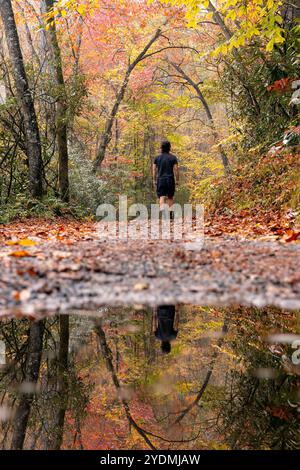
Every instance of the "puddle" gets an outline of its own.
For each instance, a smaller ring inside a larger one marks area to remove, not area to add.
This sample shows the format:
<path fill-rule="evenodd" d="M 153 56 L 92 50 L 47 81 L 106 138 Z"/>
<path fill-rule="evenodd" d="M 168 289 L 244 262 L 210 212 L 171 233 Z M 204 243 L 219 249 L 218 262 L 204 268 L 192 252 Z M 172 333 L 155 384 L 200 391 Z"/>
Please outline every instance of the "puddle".
<path fill-rule="evenodd" d="M 27 318 L 3 319 L 0 325 L 0 443 L 2 449 L 93 449 L 97 450 L 140 449 L 196 450 L 215 449 L 299 449 L 300 375 L 300 313 L 271 307 L 262 309 L 238 307 L 227 308 L 180 305 L 155 308 L 107 307 L 94 312 L 71 313 L 34 322 Z"/>

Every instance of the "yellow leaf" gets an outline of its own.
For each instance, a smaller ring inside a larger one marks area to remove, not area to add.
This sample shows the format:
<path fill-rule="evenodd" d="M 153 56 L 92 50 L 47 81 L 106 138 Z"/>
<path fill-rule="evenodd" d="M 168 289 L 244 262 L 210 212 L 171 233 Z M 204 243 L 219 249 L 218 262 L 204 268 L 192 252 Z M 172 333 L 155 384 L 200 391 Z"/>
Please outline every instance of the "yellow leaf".
<path fill-rule="evenodd" d="M 36 246 L 37 244 L 37 243 L 30 239 L 24 239 L 20 240 L 18 244 L 21 246 Z"/>
<path fill-rule="evenodd" d="M 28 239 L 23 239 L 15 241 L 11 241 L 7 242 L 7 245 L 17 245 L 27 247 L 31 246 L 35 246 L 38 244 L 32 240 L 27 238 Z"/>
<path fill-rule="evenodd" d="M 83 5 L 78 5 L 77 10 L 80 15 L 83 15 L 85 10 L 84 9 Z"/>
<path fill-rule="evenodd" d="M 272 38 L 267 45 L 266 50 L 267 52 L 271 52 L 273 50 L 274 46 L 274 38 Z"/>

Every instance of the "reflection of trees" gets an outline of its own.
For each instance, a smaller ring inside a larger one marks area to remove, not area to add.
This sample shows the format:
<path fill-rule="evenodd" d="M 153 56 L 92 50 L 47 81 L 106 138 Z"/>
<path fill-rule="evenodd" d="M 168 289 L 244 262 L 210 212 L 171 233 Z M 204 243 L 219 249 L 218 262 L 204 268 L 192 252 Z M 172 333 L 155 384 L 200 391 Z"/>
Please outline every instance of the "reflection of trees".
<path fill-rule="evenodd" d="M 193 401 L 183 410 L 179 414 L 175 421 L 176 424 L 180 423 L 185 417 L 194 407 L 199 406 L 199 403 L 203 396 L 207 388 L 213 373 L 214 368 L 219 354 L 219 348 L 223 345 L 225 335 L 228 329 L 228 321 L 229 320 L 225 319 L 222 329 L 221 337 L 219 339 L 217 343 L 217 347 L 214 352 L 212 356 L 208 371 L 202 384 Z"/>
<path fill-rule="evenodd" d="M 56 405 L 52 411 L 52 417 L 51 424 L 47 423 L 47 432 L 44 432 L 45 446 L 47 449 L 59 450 L 62 444 L 64 427 L 65 416 L 68 404 L 69 384 L 68 374 L 69 372 L 69 315 L 59 316 L 58 322 L 59 324 L 58 345 L 55 345 L 58 349 L 54 357 L 54 360 L 50 362 L 48 371 L 52 376 L 54 384 L 52 391 L 47 387 L 50 381 L 46 384 L 48 398 L 51 396 L 52 401 Z"/>
<path fill-rule="evenodd" d="M 116 310 L 110 312 L 109 321 L 101 323 L 102 333 L 110 350 L 110 354 L 101 347 L 102 354 L 106 361 L 107 369 L 115 386 L 119 400 L 124 410 L 124 404 L 120 399 L 120 388 L 123 389 L 118 376 L 126 371 L 126 385 L 131 384 L 132 390 L 136 390 L 134 401 L 126 400 L 131 409 L 131 418 L 135 411 L 136 402 L 150 406 L 149 417 L 146 425 L 144 416 L 135 419 L 137 424 L 148 437 L 153 438 L 157 447 L 157 441 L 166 448 L 180 448 L 188 443 L 193 448 L 203 442 L 199 437 L 207 425 L 213 427 L 211 415 L 206 417 L 201 402 L 204 394 L 210 395 L 210 382 L 217 362 L 227 329 L 227 318 L 217 322 L 213 321 L 211 326 L 218 339 L 211 341 L 209 337 L 205 337 L 205 342 L 211 351 L 208 355 L 204 351 L 204 357 L 198 347 L 202 335 L 202 329 L 195 325 L 193 318 L 195 313 L 191 308 L 185 308 L 180 310 L 182 322 L 188 324 L 193 328 L 193 334 L 186 328 L 182 339 L 177 340 L 175 344 L 187 345 L 192 352 L 191 362 L 186 360 L 185 356 L 181 365 L 181 349 L 176 350 L 169 356 L 165 356 L 154 351 L 151 347 L 151 361 L 148 356 L 150 337 L 155 338 L 155 328 L 150 320 L 149 309 L 133 313 L 129 309 L 126 316 L 122 310 L 115 316 Z M 183 395 L 178 389 L 185 383 L 193 384 L 192 390 L 186 389 Z M 192 402 L 186 405 L 184 397 L 187 394 L 193 397 Z M 210 331 L 210 325 L 200 318 L 200 324 Z M 172 381 L 172 371 L 178 375 L 178 384 Z M 128 315 L 131 320 L 130 325 L 138 328 L 127 329 L 128 321 Z M 107 413 L 111 413 L 110 405 L 107 404 Z M 207 362 L 207 371 L 202 378 L 204 369 Z M 156 351 L 160 345 L 156 340 Z M 116 377 L 120 383 L 116 387 Z M 109 367 L 106 358 L 110 358 Z M 111 376 L 113 367 L 115 376 Z M 130 421 L 127 416 L 130 426 L 134 427 Z M 142 419 L 142 426 L 137 423 Z M 123 366 L 118 370 L 120 362 Z M 164 378 L 167 373 L 167 383 Z M 211 315 L 208 310 L 207 316 Z"/>
<path fill-rule="evenodd" d="M 113 355 L 112 351 L 109 346 L 103 326 L 102 321 L 98 320 L 95 325 L 96 331 L 99 338 L 100 347 L 102 355 L 105 360 L 107 369 L 110 374 L 117 393 L 118 398 L 123 408 L 130 427 L 134 428 L 135 430 L 152 450 L 155 450 L 156 448 L 150 437 L 161 441 L 165 443 L 169 446 L 172 444 L 181 444 L 193 442 L 199 437 L 199 431 L 195 435 L 188 439 L 171 439 L 158 433 L 146 429 L 138 424 L 137 420 L 133 417 L 128 400 L 124 396 L 121 383 L 118 377 L 116 368 L 114 364 Z M 115 338 L 110 338 L 113 343 Z M 158 423 L 152 423 L 152 426 L 156 424 Z M 117 331 L 115 331 L 116 335 Z"/>
<path fill-rule="evenodd" d="M 6 446 L 7 440 L 11 439 L 11 449 L 22 449 L 24 442 L 28 425 L 29 417 L 35 397 L 40 368 L 42 353 L 44 330 L 44 321 L 39 321 L 34 323 L 26 321 L 17 322 L 13 320 L 5 324 L 1 324 L 1 338 L 5 342 L 7 351 L 6 356 L 8 362 L 1 372 L 1 390 L 3 391 L 1 399 L 1 406 L 5 406 L 11 410 L 13 405 L 15 409 L 13 427 L 10 423 L 2 424 L 3 438 L 3 446 Z M 16 389 L 20 389 L 18 394 Z M 9 396 L 11 390 L 11 398 Z M 20 390 L 21 385 L 23 389 Z"/>
<path fill-rule="evenodd" d="M 115 387 L 119 396 L 127 418 L 130 424 L 138 433 L 142 437 L 146 443 L 152 450 L 156 449 L 155 447 L 149 438 L 147 432 L 140 426 L 137 423 L 132 416 L 128 402 L 125 398 L 122 397 L 122 392 L 120 383 L 116 372 L 113 363 L 113 358 L 112 353 L 107 343 L 105 333 L 102 327 L 101 321 L 96 322 L 96 330 L 99 338 L 102 354 L 106 362 L 107 369 L 111 374 L 112 379 Z"/>
<path fill-rule="evenodd" d="M 299 422 L 295 412 L 288 405 L 288 399 L 295 384 L 295 377 L 282 376 L 278 379 L 271 380 L 261 379 L 245 375 L 240 375 L 236 373 L 232 373 L 230 379 L 230 391 L 222 407 L 220 417 L 223 423 L 220 427 L 220 431 L 226 431 L 226 439 L 232 449 L 248 448 L 253 449 L 262 449 L 266 448 L 277 449 L 294 449 L 299 448 Z"/>
<path fill-rule="evenodd" d="M 114 448 L 139 447 L 176 449 L 187 448 L 211 448 L 256 449 L 263 448 L 286 449 L 297 447 L 297 411 L 292 394 L 296 387 L 296 380 L 291 370 L 287 373 L 281 365 L 281 359 L 262 342 L 257 325 L 265 320 L 267 332 L 271 327 L 283 332 L 284 319 L 281 324 L 273 323 L 275 317 L 267 315 L 268 311 L 257 312 L 251 311 L 219 310 L 182 307 L 180 311 L 180 332 L 171 353 L 166 356 L 159 352 L 159 343 L 155 340 L 151 309 L 134 311 L 124 308 L 107 310 L 108 320 L 94 320 L 78 317 L 61 316 L 34 323 L 26 319 L 5 321 L 0 324 L 0 339 L 6 343 L 7 366 L 0 370 L 0 406 L 15 409 L 14 420 L 0 423 L 0 434 L 3 448 L 47 449 L 76 448 L 92 445 L 105 447 L 110 441 L 100 437 L 98 426 L 115 438 Z M 279 371 L 279 375 L 269 380 L 259 379 L 249 371 L 260 367 Z M 231 327 L 225 337 L 229 317 Z M 29 391 L 24 388 L 26 384 L 31 386 Z M 290 351 L 285 350 L 286 356 L 290 357 Z"/>
<path fill-rule="evenodd" d="M 243 368 L 236 367 L 228 372 L 226 383 L 226 397 L 219 405 L 220 411 L 218 425 L 219 432 L 226 436 L 226 440 L 232 449 L 294 449 L 299 448 L 299 415 L 297 411 L 297 406 L 291 406 L 299 384 L 297 377 L 291 374 L 287 374 L 282 365 L 280 357 L 274 356 L 260 338 L 258 333 L 254 331 L 252 325 L 247 331 L 247 320 L 243 325 L 243 334 L 237 332 L 236 339 L 232 344 L 234 353 L 243 360 Z M 257 371 L 265 370 L 274 375 L 270 378 L 257 377 Z M 261 318 L 264 314 L 268 320 L 267 312 L 260 312 Z M 272 328 L 269 323 L 268 328 Z"/>
<path fill-rule="evenodd" d="M 0 327 L 1 339 L 5 341 L 6 347 L 7 364 L 0 374 L 1 380 L 0 390 L 1 396 L 1 405 L 14 410 L 13 420 L 1 424 L 1 433 L 3 448 L 11 447 L 13 449 L 31 448 L 60 449 L 63 441 L 66 414 L 68 410 L 72 415 L 75 424 L 74 441 L 78 439 L 81 448 L 80 437 L 80 422 L 85 413 L 87 401 L 87 387 L 78 379 L 73 361 L 69 354 L 69 317 L 68 315 L 33 323 L 26 320 L 3 322 Z"/>
<path fill-rule="evenodd" d="M 43 345 L 44 325 L 44 321 L 39 321 L 32 324 L 29 330 L 28 337 L 26 356 L 23 381 L 25 385 L 33 388 L 32 392 L 26 393 L 22 393 L 16 410 L 16 414 L 14 420 L 14 427 L 12 436 L 11 449 L 22 449 L 24 443 L 29 416 L 32 403 L 34 396 L 34 390 L 37 385 L 39 374 Z"/>

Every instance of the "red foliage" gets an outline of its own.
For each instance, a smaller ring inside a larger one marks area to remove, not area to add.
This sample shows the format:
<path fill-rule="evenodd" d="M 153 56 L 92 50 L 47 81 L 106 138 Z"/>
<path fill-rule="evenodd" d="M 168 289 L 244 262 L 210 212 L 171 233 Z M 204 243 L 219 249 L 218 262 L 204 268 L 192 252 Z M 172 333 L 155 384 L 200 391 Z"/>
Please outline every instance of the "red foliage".
<path fill-rule="evenodd" d="M 283 93 L 287 92 L 291 90 L 291 85 L 292 79 L 290 78 L 284 78 L 274 82 L 273 84 L 267 87 L 267 90 L 270 92 L 276 92 Z"/>

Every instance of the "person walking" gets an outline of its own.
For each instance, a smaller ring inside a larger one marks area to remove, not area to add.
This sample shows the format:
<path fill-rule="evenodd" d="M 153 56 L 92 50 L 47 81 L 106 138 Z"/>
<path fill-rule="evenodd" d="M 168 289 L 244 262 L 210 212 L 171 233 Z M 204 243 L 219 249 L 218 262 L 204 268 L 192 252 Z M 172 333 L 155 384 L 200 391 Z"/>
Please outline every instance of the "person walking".
<path fill-rule="evenodd" d="M 170 218 L 173 219 L 174 215 L 173 207 L 174 203 L 174 198 L 176 187 L 179 183 L 179 166 L 177 157 L 171 153 L 171 143 L 168 141 L 163 141 L 161 145 L 161 154 L 155 158 L 153 165 L 153 179 L 156 184 L 157 195 L 160 203 L 160 212 L 163 213 L 167 203 L 170 213 Z"/>

